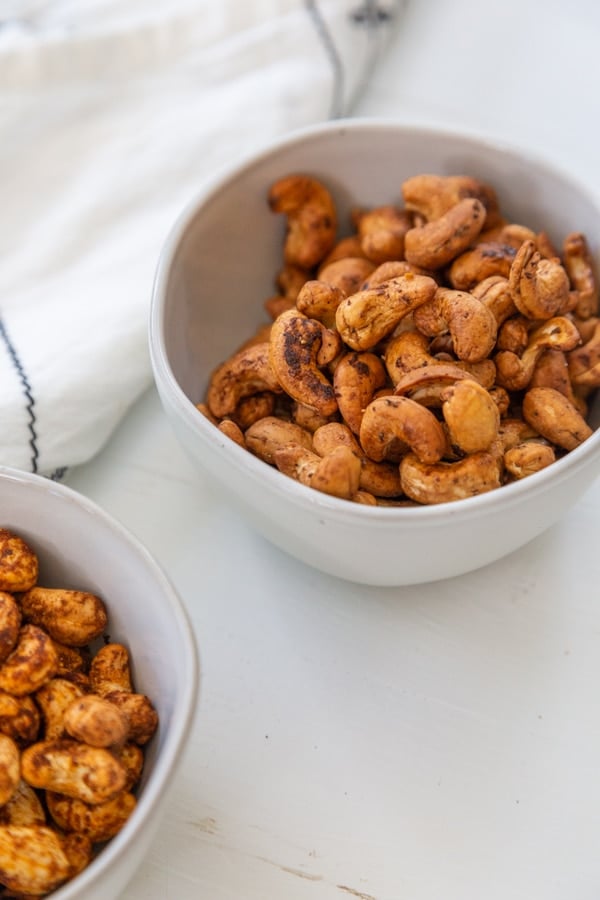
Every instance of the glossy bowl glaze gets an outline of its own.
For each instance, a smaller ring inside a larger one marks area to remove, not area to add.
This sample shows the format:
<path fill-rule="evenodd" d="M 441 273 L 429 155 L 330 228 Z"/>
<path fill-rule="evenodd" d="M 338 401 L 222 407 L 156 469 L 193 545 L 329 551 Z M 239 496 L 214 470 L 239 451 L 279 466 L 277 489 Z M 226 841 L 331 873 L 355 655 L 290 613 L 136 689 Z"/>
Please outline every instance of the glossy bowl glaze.
<path fill-rule="evenodd" d="M 151 306 L 149 338 L 154 376 L 164 409 L 181 443 L 202 474 L 220 485 L 223 495 L 260 532 L 279 547 L 308 564 L 341 578 L 374 585 L 405 585 L 447 578 L 484 566 L 528 542 L 559 519 L 600 472 L 600 436 L 597 431 L 581 446 L 539 473 L 486 494 L 437 506 L 414 508 L 369 507 L 325 496 L 277 472 L 225 437 L 193 407 L 203 399 L 210 373 L 266 320 L 262 303 L 273 293 L 274 274 L 280 269 L 285 222 L 269 210 L 265 197 L 272 182 L 289 173 L 305 172 L 323 180 L 333 193 L 342 222 L 349 219 L 351 207 L 399 202 L 401 181 L 416 173 L 468 174 L 490 183 L 497 190 L 502 210 L 513 220 L 546 231 L 558 245 L 569 231 L 584 231 L 597 260 L 600 236 L 600 207 L 597 199 L 571 177 L 523 151 L 467 134 L 370 119 L 331 122 L 295 133 L 218 176 L 194 198 L 168 237 L 159 262 Z M 600 414 L 597 401 L 590 414 L 595 428 Z"/>
<path fill-rule="evenodd" d="M 138 804 L 125 825 L 81 874 L 52 893 L 53 900 L 100 900 L 119 896 L 145 855 L 154 836 L 192 726 L 198 698 L 198 663 L 195 639 L 179 597 L 150 553 L 114 519 L 79 493 L 43 477 L 0 467 L 0 525 L 22 536 L 40 557 L 40 585 L 72 588 L 93 592 L 103 599 L 108 609 L 108 632 L 112 641 L 122 642 L 129 648 L 135 688 L 150 697 L 159 715 L 159 728 L 145 749 L 144 774 L 137 790 Z"/>

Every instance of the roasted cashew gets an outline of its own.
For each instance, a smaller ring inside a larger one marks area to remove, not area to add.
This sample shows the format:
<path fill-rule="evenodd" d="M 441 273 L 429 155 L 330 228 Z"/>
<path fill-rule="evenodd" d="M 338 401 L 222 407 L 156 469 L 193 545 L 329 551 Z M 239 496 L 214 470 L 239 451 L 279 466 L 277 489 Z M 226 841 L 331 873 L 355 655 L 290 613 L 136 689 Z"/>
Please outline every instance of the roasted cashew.
<path fill-rule="evenodd" d="M 391 260 L 403 259 L 404 255 L 405 235 L 412 226 L 412 217 L 408 211 L 389 205 L 384 205 L 364 212 L 358 216 L 357 227 L 363 253 L 368 259 L 377 264 Z"/>
<path fill-rule="evenodd" d="M 21 769 L 24 780 L 34 788 L 54 791 L 92 803 L 104 802 L 117 794 L 124 787 L 126 776 L 122 765 L 110 751 L 104 748 L 91 747 L 73 740 L 60 740 L 39 742 L 26 747 L 21 756 Z"/>
<path fill-rule="evenodd" d="M 277 274 L 275 281 L 280 294 L 288 300 L 295 301 L 303 285 L 309 277 L 305 268 L 295 265 L 287 264 Z"/>
<path fill-rule="evenodd" d="M 341 238 L 334 246 L 328 255 L 321 262 L 317 275 L 319 276 L 320 270 L 330 263 L 340 259 L 350 258 L 365 257 L 362 250 L 360 238 L 358 234 L 351 234 L 351 235 Z"/>
<path fill-rule="evenodd" d="M 107 841 L 119 832 L 136 807 L 136 799 L 133 794 L 123 791 L 104 803 L 91 805 L 77 799 L 49 791 L 46 794 L 48 810 L 52 819 L 64 832 L 75 832 L 85 836 L 95 844 Z"/>
<path fill-rule="evenodd" d="M 287 230 L 284 246 L 284 258 L 286 263 L 308 269 L 318 264 L 332 250 L 336 239 L 337 219 L 335 206 L 330 192 L 316 179 L 303 175 L 290 175 L 273 183 L 268 193 L 268 202 L 273 212 L 286 214 L 287 218 Z"/>
<path fill-rule="evenodd" d="M 420 332 L 414 331 L 404 331 L 391 338 L 387 344 L 384 353 L 384 362 L 391 381 L 396 386 L 402 378 L 410 372 L 424 367 L 450 364 L 461 369 L 486 388 L 490 388 L 494 384 L 496 373 L 495 365 L 491 360 L 487 359 L 472 363 L 456 360 L 452 357 L 435 356 L 431 354 L 430 340 Z"/>
<path fill-rule="evenodd" d="M 570 379 L 574 386 L 589 388 L 594 388 L 600 386 L 600 322 L 598 322 L 591 337 L 581 346 L 571 351 L 568 356 L 568 363 Z"/>
<path fill-rule="evenodd" d="M 89 694 L 72 701 L 64 711 L 64 727 L 68 735 L 86 744 L 97 747 L 113 747 L 123 745 L 128 735 L 128 722 L 123 713 L 112 703 L 108 700 L 94 694 Z"/>
<path fill-rule="evenodd" d="M 46 819 L 45 812 L 37 793 L 21 778 L 16 789 L 8 801 L 0 810 L 0 824 L 21 826 L 36 825 L 46 825 Z"/>
<path fill-rule="evenodd" d="M 407 455 L 400 461 L 400 478 L 403 491 L 410 498 L 421 504 L 438 504 L 467 498 L 501 487 L 500 468 L 496 453 L 489 451 L 481 451 L 467 456 L 455 462 L 438 462 L 434 464 L 428 464 L 422 461 L 413 453 Z"/>
<path fill-rule="evenodd" d="M 454 363 L 446 363 L 440 362 L 433 365 L 427 365 L 412 369 L 400 377 L 395 386 L 394 396 L 406 396 L 426 407 L 437 407 L 442 405 L 442 394 L 447 387 L 452 385 L 456 382 L 470 377 L 469 373 Z"/>
<path fill-rule="evenodd" d="M 51 639 L 45 631 L 32 624 L 26 624 L 20 630 L 18 640 L 15 648 L 0 667 L 0 691 L 4 691 L 18 697 L 32 693 L 40 687 L 54 675 L 58 667 L 58 658 Z"/>
<path fill-rule="evenodd" d="M 438 288 L 432 300 L 420 306 L 414 313 L 414 323 L 420 331 L 429 336 L 434 336 L 449 331 L 455 355 L 461 360 L 472 363 L 481 361 L 489 355 L 494 346 L 497 334 L 497 325 L 494 316 L 484 304 L 468 292 Z"/>
<path fill-rule="evenodd" d="M 436 269 L 445 266 L 467 249 L 482 229 L 485 219 L 485 209 L 482 203 L 473 197 L 462 200 L 440 217 L 419 228 L 412 228 L 405 235 L 405 258 L 409 263 L 427 268 Z"/>
<path fill-rule="evenodd" d="M 528 387 L 551 387 L 562 392 L 584 417 L 586 411 L 582 404 L 582 400 L 575 394 L 569 373 L 567 354 L 560 350 L 546 349 L 537 360 Z"/>
<path fill-rule="evenodd" d="M 381 263 L 366 279 L 361 286 L 361 290 L 366 290 L 377 286 L 391 279 L 410 273 L 427 276 L 435 280 L 440 276 L 432 270 L 429 270 L 422 267 L 413 265 L 405 260 L 395 260 Z"/>
<path fill-rule="evenodd" d="M 349 297 L 338 306 L 336 314 L 337 329 L 345 343 L 351 348 L 359 351 L 371 349 L 382 339 L 391 333 L 404 317 L 433 297 L 437 288 L 436 282 L 431 278 L 408 273 L 396 278 L 393 278 L 374 288 L 360 291 Z"/>
<path fill-rule="evenodd" d="M 275 408 L 276 402 L 276 395 L 268 390 L 251 395 L 240 400 L 230 418 L 242 431 L 246 431 L 249 426 L 260 419 L 272 414 Z"/>
<path fill-rule="evenodd" d="M 524 396 L 522 410 L 525 421 L 540 434 L 552 443 L 569 451 L 574 449 L 590 436 L 593 432 L 583 417 L 568 399 L 560 391 L 542 386 L 529 389 Z"/>
<path fill-rule="evenodd" d="M 18 896 L 38 897 L 47 895 L 73 875 L 73 868 L 66 852 L 65 839 L 52 829 L 44 825 L 1 825 L 0 830 L 0 870 L 4 887 Z"/>
<path fill-rule="evenodd" d="M 441 394 L 443 415 L 452 445 L 467 454 L 475 453 L 489 449 L 498 436 L 500 421 L 500 415 L 498 407 L 491 395 L 478 382 L 466 378 L 446 388 Z"/>
<path fill-rule="evenodd" d="M 283 420 L 273 416 L 269 416 L 253 424 L 247 431 L 245 436 L 247 449 L 259 458 L 271 465 L 275 464 L 275 453 L 277 449 L 292 443 L 297 444 L 308 450 L 312 450 L 312 436 L 310 432 L 294 423 Z"/>
<path fill-rule="evenodd" d="M 5 660 L 12 651 L 17 641 L 22 619 L 21 612 L 13 595 L 5 591 L 0 590 L 0 664 Z"/>
<path fill-rule="evenodd" d="M 251 395 L 266 391 L 281 393 L 282 389 L 270 362 L 270 342 L 262 342 L 240 350 L 216 369 L 211 377 L 206 396 L 206 401 L 211 414 L 220 419 L 233 413 L 241 400 Z"/>
<path fill-rule="evenodd" d="M 142 748 L 136 744 L 129 742 L 122 746 L 112 750 L 124 768 L 126 775 L 126 781 L 123 791 L 130 791 L 136 786 L 140 779 L 143 771 L 145 760 L 144 752 Z"/>
<path fill-rule="evenodd" d="M 509 289 L 508 278 L 498 275 L 492 275 L 477 284 L 471 289 L 471 293 L 478 299 L 490 310 L 499 326 L 517 311 Z"/>
<path fill-rule="evenodd" d="M 526 349 L 520 357 L 511 351 L 501 350 L 496 354 L 494 360 L 496 364 L 498 383 L 509 390 L 523 390 L 529 383 L 538 360 L 545 349 L 571 350 L 579 344 L 580 340 L 579 331 L 569 318 L 559 316 L 545 321 L 531 333 Z"/>
<path fill-rule="evenodd" d="M 361 425 L 360 434 L 360 443 L 366 455 L 376 463 L 384 460 L 397 461 L 410 449 L 424 462 L 435 462 L 442 458 L 447 446 L 446 438 L 443 428 L 431 411 L 408 397 L 398 396 L 389 396 L 373 400 L 366 408 Z"/>
<path fill-rule="evenodd" d="M 332 384 L 327 379 L 318 366 L 318 357 L 322 347 L 324 327 L 316 320 L 308 318 L 298 311 L 290 310 L 279 317 L 272 326 L 269 358 L 272 369 L 279 383 L 289 396 L 325 415 L 330 415 L 337 411 L 337 402 Z"/>
<path fill-rule="evenodd" d="M 509 286 L 515 305 L 521 313 L 531 319 L 548 319 L 566 312 L 569 308 L 570 303 L 568 275 L 558 259 L 547 259 L 541 256 L 533 240 L 528 240 L 522 244 L 512 264 L 509 275 Z"/>
<path fill-rule="evenodd" d="M 92 593 L 75 590 L 47 588 L 36 585 L 20 597 L 20 604 L 24 617 L 33 624 L 43 628 L 52 639 L 71 646 L 83 647 L 102 634 L 107 624 L 108 619 L 105 605 L 101 599 Z"/>
<path fill-rule="evenodd" d="M 26 591 L 36 583 L 38 575 L 38 559 L 36 554 L 26 542 L 19 536 L 4 528 L 0 528 L 0 591 L 13 592 Z"/>
<path fill-rule="evenodd" d="M 467 198 L 477 198 L 486 208 L 486 227 L 490 227 L 497 221 L 499 214 L 496 192 L 491 186 L 468 176 L 444 176 L 424 174 L 406 179 L 402 184 L 401 189 L 406 208 L 410 211 L 417 212 L 428 221 L 436 220 L 461 201 Z"/>
<path fill-rule="evenodd" d="M 503 323 L 498 330 L 496 345 L 496 350 L 509 350 L 519 356 L 523 354 L 527 347 L 530 339 L 531 320 L 519 314 L 512 316 Z"/>
<path fill-rule="evenodd" d="M 347 257 L 333 262 L 320 268 L 318 274 L 318 279 L 341 291 L 344 296 L 350 296 L 356 292 L 375 269 L 375 264 L 363 257 Z"/>
<path fill-rule="evenodd" d="M 105 699 L 115 705 L 125 718 L 128 726 L 128 740 L 139 745 L 144 745 L 150 740 L 158 726 L 158 715 L 151 701 L 146 695 L 130 691 L 112 691 L 104 695 Z"/>
<path fill-rule="evenodd" d="M 339 416 L 338 411 L 328 416 L 323 415 L 302 403 L 294 401 L 291 408 L 291 418 L 294 423 L 312 434 L 321 426 L 331 421 L 337 421 Z"/>
<path fill-rule="evenodd" d="M 323 457 L 298 445 L 291 444 L 276 451 L 275 456 L 276 465 L 281 472 L 323 493 L 343 499 L 352 499 L 358 491 L 361 467 L 361 462 L 351 449 L 345 446 L 340 446 Z"/>
<path fill-rule="evenodd" d="M 94 656 L 90 664 L 89 672 L 91 689 L 96 693 L 103 696 L 115 691 L 125 691 L 131 692 L 133 688 L 130 667 L 130 660 L 128 650 L 123 644 L 112 642 L 101 647 Z"/>
<path fill-rule="evenodd" d="M 504 454 L 508 450 L 522 443 L 532 440 L 541 439 L 541 435 L 524 420 L 516 417 L 501 419 L 498 436 Z"/>
<path fill-rule="evenodd" d="M 7 803 L 16 792 L 20 781 L 20 754 L 16 743 L 8 736 L 0 733 L 0 807 Z"/>
<path fill-rule="evenodd" d="M 521 479 L 545 468 L 556 460 L 556 455 L 552 447 L 544 441 L 536 440 L 531 440 L 515 445 L 504 454 L 504 463 L 506 471 L 516 479 Z"/>
<path fill-rule="evenodd" d="M 297 297 L 296 304 L 297 310 L 309 318 L 318 320 L 327 328 L 333 328 L 335 324 L 335 315 L 338 306 L 347 295 L 345 291 L 327 282 L 320 280 L 309 280 L 303 286 Z"/>
<path fill-rule="evenodd" d="M 373 398 L 375 391 L 386 384 L 386 373 L 385 368 L 379 357 L 372 353 L 367 352 L 363 353 L 351 352 L 343 356 L 334 373 L 333 384 L 340 412 L 345 422 L 354 434 L 359 434 L 361 423 L 365 408 Z"/>
<path fill-rule="evenodd" d="M 537 235 L 532 229 L 517 223 L 500 223 L 493 228 L 486 229 L 480 234 L 477 242 L 485 242 L 494 241 L 512 246 L 518 250 L 525 240 L 531 240 L 536 241 Z"/>
<path fill-rule="evenodd" d="M 35 699 L 42 713 L 44 724 L 43 736 L 45 740 L 52 741 L 66 737 L 65 720 L 64 722 L 65 712 L 72 703 L 85 695 L 80 687 L 69 680 L 55 677 L 42 686 L 35 694 Z"/>
<path fill-rule="evenodd" d="M 38 707 L 32 698 L 27 695 L 16 697 L 6 692 L 0 691 L 0 732 L 10 737 L 19 745 L 23 745 L 33 742 L 38 736 L 40 724 L 40 713 Z"/>
<path fill-rule="evenodd" d="M 359 491 L 372 496 L 374 500 L 379 497 L 396 497 L 401 493 L 398 466 L 393 463 L 373 461 L 366 456 L 358 441 L 348 426 L 341 423 L 329 423 L 316 431 L 314 435 L 314 450 L 321 456 L 326 456 L 339 446 L 347 446 L 361 461 L 361 466 L 359 484 Z M 369 499 L 357 497 L 358 501 L 372 505 Z"/>
<path fill-rule="evenodd" d="M 472 290 L 477 284 L 494 275 L 508 278 L 512 264 L 517 252 L 513 246 L 495 241 L 487 241 L 478 244 L 459 256 L 452 262 L 448 274 L 449 281 L 456 290 Z"/>
<path fill-rule="evenodd" d="M 577 294 L 575 309 L 576 315 L 583 319 L 587 319 L 598 314 L 598 285 L 594 270 L 592 256 L 585 235 L 575 232 L 567 235 L 563 243 L 563 262 L 571 285 Z"/>

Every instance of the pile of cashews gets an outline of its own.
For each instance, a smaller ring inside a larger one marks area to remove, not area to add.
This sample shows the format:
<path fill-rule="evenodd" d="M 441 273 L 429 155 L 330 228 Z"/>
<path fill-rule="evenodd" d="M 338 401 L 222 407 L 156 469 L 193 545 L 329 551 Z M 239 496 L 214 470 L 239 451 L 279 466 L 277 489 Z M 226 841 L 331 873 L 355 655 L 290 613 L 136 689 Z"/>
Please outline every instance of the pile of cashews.
<path fill-rule="evenodd" d="M 484 493 L 543 469 L 587 439 L 593 433 L 587 421 L 589 397 L 600 384 L 600 324 L 597 281 L 586 236 L 576 231 L 567 235 L 558 249 L 548 235 L 503 217 L 494 187 L 466 175 L 419 174 L 401 183 L 402 203 L 352 210 L 349 235 L 339 237 L 336 205 L 327 186 L 309 175 L 292 174 L 273 183 L 267 195 L 271 210 L 286 216 L 282 266 L 275 276 L 276 293 L 263 303 L 269 320 L 212 373 L 206 394 L 196 406 L 225 436 L 300 483 L 345 500 L 379 506 L 439 504 Z"/>
<path fill-rule="evenodd" d="M 43 897 L 77 875 L 91 862 L 98 850 L 122 828 L 136 806 L 135 788 L 141 777 L 145 759 L 144 748 L 158 727 L 158 714 L 149 698 L 133 690 L 129 652 L 123 644 L 107 641 L 93 654 L 93 642 L 104 637 L 108 619 L 105 601 L 90 592 L 44 587 L 39 582 L 39 562 L 35 551 L 20 535 L 0 527 L 0 881 L 2 897 Z"/>

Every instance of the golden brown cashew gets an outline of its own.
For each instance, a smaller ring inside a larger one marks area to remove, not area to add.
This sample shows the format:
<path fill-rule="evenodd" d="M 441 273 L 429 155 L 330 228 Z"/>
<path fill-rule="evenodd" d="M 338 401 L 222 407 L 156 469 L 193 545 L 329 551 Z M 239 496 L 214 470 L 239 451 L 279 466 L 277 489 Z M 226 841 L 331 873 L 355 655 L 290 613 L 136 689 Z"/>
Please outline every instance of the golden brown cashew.
<path fill-rule="evenodd" d="M 335 316 L 337 308 L 347 294 L 338 287 L 322 280 L 309 280 L 303 286 L 298 295 L 296 306 L 297 310 L 309 318 L 315 319 L 322 323 L 326 328 L 333 328 L 335 324 Z"/>
<path fill-rule="evenodd" d="M 360 289 L 365 290 L 375 287 L 393 278 L 399 277 L 408 273 L 416 274 L 430 277 L 436 280 L 440 277 L 436 272 L 409 263 L 405 260 L 395 260 L 381 263 L 366 279 L 362 284 Z"/>
<path fill-rule="evenodd" d="M 361 245 L 360 238 L 357 233 L 339 239 L 330 252 L 321 263 L 317 273 L 319 278 L 321 269 L 333 262 L 339 259 L 365 257 Z"/>
<path fill-rule="evenodd" d="M 273 416 L 269 416 L 253 424 L 246 432 L 246 443 L 248 450 L 268 464 L 275 465 L 275 450 L 292 443 L 297 444 L 308 450 L 312 450 L 312 436 L 310 432 L 296 424 Z"/>
<path fill-rule="evenodd" d="M 291 418 L 293 422 L 311 434 L 324 424 L 326 424 L 331 421 L 337 421 L 338 417 L 338 411 L 328 416 L 324 416 L 304 404 L 294 401 L 291 410 Z"/>
<path fill-rule="evenodd" d="M 442 457 L 446 448 L 446 439 L 443 428 L 431 411 L 408 397 L 398 396 L 389 396 L 373 400 L 366 408 L 361 425 L 360 434 L 360 443 L 366 455 L 376 463 L 384 460 L 397 461 L 410 448 L 424 462 L 436 462 Z"/>
<path fill-rule="evenodd" d="M 482 361 L 489 355 L 494 346 L 497 333 L 496 320 L 487 307 L 470 293 L 443 288 L 438 288 L 433 299 L 415 310 L 414 319 L 416 327 L 423 333 L 429 336 L 434 336 L 449 331 L 452 341 L 454 352 L 459 359 L 470 363 Z"/>
<path fill-rule="evenodd" d="M 299 292 L 309 276 L 305 268 L 294 265 L 284 265 L 282 269 L 277 273 L 276 280 L 276 285 L 281 295 L 289 300 L 295 301 Z"/>
<path fill-rule="evenodd" d="M 575 232 L 566 236 L 563 245 L 563 256 L 564 266 L 569 278 L 571 286 L 577 292 L 577 301 L 575 307 L 575 314 L 584 320 L 598 314 L 598 287 L 591 253 L 585 235 Z"/>
<path fill-rule="evenodd" d="M 580 347 L 571 351 L 568 356 L 569 375 L 574 386 L 589 388 L 594 388 L 600 385 L 600 322 L 597 323 L 592 336 Z"/>
<path fill-rule="evenodd" d="M 354 434 L 359 434 L 360 426 L 365 408 L 372 400 L 376 390 L 386 385 L 386 373 L 385 368 L 379 357 L 372 353 L 363 353 L 351 352 L 343 356 L 335 371 L 333 382 L 340 412 L 344 420 Z"/>
<path fill-rule="evenodd" d="M 56 674 L 58 677 L 65 676 L 74 676 L 78 677 L 83 674 L 84 660 L 82 649 L 71 647 L 52 639 L 53 645 L 58 657 L 58 665 Z"/>
<path fill-rule="evenodd" d="M 123 745 L 128 735 L 128 721 L 115 705 L 99 696 L 92 694 L 88 694 L 71 702 L 64 712 L 64 726 L 68 735 L 86 744 L 97 747 L 111 747 Z"/>
<path fill-rule="evenodd" d="M 129 791 L 138 783 L 142 775 L 145 759 L 143 749 L 136 744 L 132 743 L 127 743 L 123 746 L 118 748 L 114 748 L 112 752 L 117 756 L 125 770 L 127 779 L 124 790 Z"/>
<path fill-rule="evenodd" d="M 430 407 L 442 406 L 442 392 L 449 386 L 460 380 L 471 377 L 468 373 L 455 364 L 445 363 L 432 364 L 412 369 L 400 377 L 395 386 L 394 395 L 409 397 L 423 406 Z"/>
<path fill-rule="evenodd" d="M 243 432 L 252 424 L 260 419 L 272 414 L 276 403 L 276 395 L 269 391 L 265 391 L 246 397 L 240 401 L 231 415 L 231 418 Z"/>
<path fill-rule="evenodd" d="M 431 278 L 408 273 L 397 278 L 393 278 L 374 288 L 360 291 L 343 301 L 337 308 L 336 317 L 337 328 L 342 338 L 351 349 L 360 351 L 371 349 L 383 338 L 390 334 L 404 317 L 434 296 L 437 286 L 436 282 Z"/>
<path fill-rule="evenodd" d="M 269 342 L 262 342 L 240 350 L 216 369 L 211 376 L 206 397 L 206 402 L 211 413 L 218 418 L 222 418 L 233 413 L 241 400 L 250 395 L 266 391 L 281 393 L 282 389 L 270 364 Z"/>
<path fill-rule="evenodd" d="M 515 417 L 501 419 L 499 431 L 499 438 L 503 453 L 519 444 L 532 440 L 541 439 L 541 435 L 527 423 L 522 419 Z"/>
<path fill-rule="evenodd" d="M 405 235 L 412 226 L 412 218 L 409 212 L 390 205 L 383 205 L 364 212 L 358 215 L 357 227 L 363 253 L 368 259 L 377 264 L 391 260 L 402 259 L 404 255 Z"/>
<path fill-rule="evenodd" d="M 571 320 L 565 317 L 555 317 L 545 321 L 531 333 L 527 346 L 521 357 L 511 351 L 501 350 L 496 354 L 494 359 L 497 370 L 497 380 L 500 385 L 510 390 L 522 390 L 528 385 L 532 376 L 537 362 L 544 350 L 550 348 L 561 350 L 571 350 L 579 344 L 580 340 L 579 332 Z"/>
<path fill-rule="evenodd" d="M 0 528 L 0 591 L 13 592 L 26 591 L 36 583 L 38 575 L 38 557 L 24 539 L 5 528 Z"/>
<path fill-rule="evenodd" d="M 276 451 L 275 456 L 276 465 L 281 472 L 323 493 L 343 499 L 352 499 L 358 492 L 361 467 L 360 459 L 347 446 L 340 446 L 323 457 L 298 445 L 291 444 Z"/>
<path fill-rule="evenodd" d="M 118 794 L 113 798 L 103 803 L 91 805 L 79 800 L 48 791 L 46 795 L 48 810 L 54 822 L 65 832 L 74 832 L 86 836 L 94 843 L 105 842 L 118 833 L 130 816 L 136 805 L 136 799 L 133 794 L 123 791 Z"/>
<path fill-rule="evenodd" d="M 104 632 L 108 619 L 106 609 L 103 600 L 91 593 L 75 590 L 47 588 L 36 586 L 21 596 L 20 604 L 24 617 L 30 622 L 44 629 L 54 640 L 73 646 L 84 646 Z"/>
<path fill-rule="evenodd" d="M 533 241 L 529 240 L 522 244 L 512 264 L 509 275 L 509 287 L 515 304 L 521 313 L 531 319 L 547 319 L 563 313 L 569 309 L 570 301 L 568 275 L 558 259 L 547 259 L 541 256 Z"/>
<path fill-rule="evenodd" d="M 324 327 L 316 320 L 308 318 L 298 311 L 290 310 L 279 317 L 273 325 L 270 346 L 270 363 L 278 381 L 289 396 L 325 415 L 330 415 L 337 411 L 337 403 L 333 386 L 319 369 L 318 358 L 322 346 Z"/>
<path fill-rule="evenodd" d="M 122 765 L 112 753 L 104 748 L 91 747 L 73 740 L 60 740 L 52 742 L 45 741 L 34 744 L 26 748 L 21 755 L 21 764 L 22 776 L 29 785 L 35 788 L 54 791 L 92 803 L 100 803 L 113 797 L 123 789 L 126 779 L 125 772 Z"/>
<path fill-rule="evenodd" d="M 104 696 L 114 691 L 133 691 L 132 685 L 129 654 L 127 649 L 123 644 L 112 642 L 101 647 L 94 656 L 91 662 L 89 672 L 91 689 L 99 695 Z"/>
<path fill-rule="evenodd" d="M 392 463 L 373 461 L 366 456 L 358 441 L 348 426 L 341 423 L 330 423 L 318 429 L 314 435 L 314 450 L 321 456 L 326 456 L 339 446 L 343 445 L 348 447 L 361 461 L 359 491 L 373 497 L 373 503 L 377 497 L 395 497 L 401 493 L 398 466 Z M 358 501 L 372 505 L 371 499 L 355 497 Z"/>
<path fill-rule="evenodd" d="M 516 479 L 521 479 L 545 468 L 556 460 L 556 456 L 552 447 L 545 441 L 531 440 L 516 445 L 504 453 L 504 463 L 506 471 Z"/>
<path fill-rule="evenodd" d="M 569 374 L 567 354 L 560 350 L 546 349 L 541 355 L 537 361 L 529 383 L 529 387 L 551 387 L 562 392 L 584 417 L 586 410 L 582 407 L 582 400 L 575 395 Z"/>
<path fill-rule="evenodd" d="M 115 705 L 127 721 L 128 729 L 128 740 L 139 745 L 144 745 L 151 739 L 158 726 L 158 715 L 151 701 L 146 695 L 130 691 L 113 691 L 105 694 L 105 699 Z"/>
<path fill-rule="evenodd" d="M 484 229 L 480 234 L 477 242 L 485 242 L 494 241 L 512 246 L 518 250 L 523 242 L 527 240 L 537 241 L 537 235 L 531 228 L 517 223 L 508 223 L 505 222 L 497 224 L 494 228 Z"/>
<path fill-rule="evenodd" d="M 364 281 L 375 269 L 375 264 L 361 256 L 340 259 L 320 268 L 318 274 L 318 279 L 341 291 L 344 296 L 349 296 L 357 291 Z"/>
<path fill-rule="evenodd" d="M 496 275 L 508 278 L 512 264 L 517 252 L 513 246 L 495 241 L 487 241 L 478 244 L 459 256 L 452 262 L 448 274 L 451 285 L 458 290 L 471 290 L 486 278 Z"/>
<path fill-rule="evenodd" d="M 285 177 L 272 184 L 268 196 L 269 205 L 273 212 L 286 214 L 287 218 L 287 230 L 284 247 L 284 256 L 286 263 L 308 269 L 318 264 L 333 248 L 336 238 L 337 219 L 335 206 L 331 194 L 320 181 L 308 176 L 299 174 Z"/>
<path fill-rule="evenodd" d="M 73 874 L 72 865 L 66 852 L 64 839 L 51 828 L 44 825 L 1 825 L 0 830 L 0 870 L 2 884 L 10 891 L 16 892 L 18 896 L 45 896 L 56 888 Z"/>
<path fill-rule="evenodd" d="M 29 744 L 37 738 L 40 725 L 40 715 L 37 705 L 30 696 L 15 697 L 1 690 L 0 695 L 0 732 L 10 737 L 19 745 Z"/>
<path fill-rule="evenodd" d="M 17 644 L 12 652 L 0 667 L 0 691 L 4 691 L 18 697 L 32 693 L 53 677 L 58 667 L 58 658 L 50 637 L 42 630 L 35 625 L 27 624 L 21 628 Z"/>
<path fill-rule="evenodd" d="M 0 664 L 4 661 L 13 649 L 17 641 L 21 624 L 21 612 L 12 594 L 4 591 L 0 590 Z"/>
<path fill-rule="evenodd" d="M 405 180 L 402 184 L 401 189 L 406 208 L 410 211 L 417 212 L 428 221 L 438 219 L 458 203 L 467 198 L 476 198 L 486 207 L 486 227 L 491 227 L 499 217 L 497 195 L 492 187 L 469 176 L 456 175 L 452 176 L 443 176 L 428 174 L 420 174 Z"/>
<path fill-rule="evenodd" d="M 490 310 L 499 326 L 512 315 L 517 311 L 509 289 L 508 278 L 498 275 L 492 275 L 477 284 L 471 289 L 471 293 L 485 305 Z"/>
<path fill-rule="evenodd" d="M 455 383 L 442 391 L 442 411 L 452 445 L 469 454 L 487 450 L 498 437 L 500 418 L 498 407 L 487 390 L 470 378 Z"/>
<path fill-rule="evenodd" d="M 0 810 L 0 825 L 46 825 L 46 816 L 41 801 L 36 793 L 24 780 L 20 779 L 17 788 L 8 801 Z"/>
<path fill-rule="evenodd" d="M 495 365 L 489 358 L 473 363 L 457 360 L 446 355 L 435 356 L 431 354 L 431 347 L 429 338 L 417 331 L 404 331 L 391 338 L 387 344 L 384 353 L 384 361 L 389 376 L 395 387 L 408 373 L 430 366 L 436 366 L 449 364 L 462 370 L 488 389 L 494 384 L 496 375 Z"/>
<path fill-rule="evenodd" d="M 17 790 L 20 780 L 20 757 L 19 750 L 15 742 L 9 737 L 0 733 L 0 807 L 7 803 Z"/>
<path fill-rule="evenodd" d="M 528 390 L 523 399 L 523 416 L 526 422 L 540 434 L 552 443 L 567 450 L 573 450 L 591 435 L 593 431 L 579 412 L 563 394 L 552 388 L 536 387 Z"/>
<path fill-rule="evenodd" d="M 485 451 L 469 455 L 455 462 L 438 462 L 434 464 L 426 464 L 411 452 L 400 461 L 400 475 L 403 491 L 410 498 L 421 504 L 437 504 L 463 499 L 490 491 L 499 487 L 501 483 L 498 459 L 494 452 Z"/>
<path fill-rule="evenodd" d="M 462 200 L 440 217 L 419 228 L 412 228 L 405 235 L 405 257 L 409 263 L 427 268 L 436 269 L 445 266 L 466 250 L 482 229 L 485 219 L 485 209 L 482 203 L 473 197 Z"/>
<path fill-rule="evenodd" d="M 61 678 L 52 678 L 36 692 L 35 699 L 42 713 L 44 724 L 44 739 L 52 741 L 66 736 L 64 717 L 66 710 L 72 702 L 82 697 L 83 693 L 82 688 L 68 680 Z"/>
<path fill-rule="evenodd" d="M 530 332 L 532 325 L 532 321 L 519 314 L 515 314 L 508 319 L 499 327 L 496 345 L 496 350 L 507 350 L 511 351 L 519 356 L 523 354 L 530 340 Z"/>

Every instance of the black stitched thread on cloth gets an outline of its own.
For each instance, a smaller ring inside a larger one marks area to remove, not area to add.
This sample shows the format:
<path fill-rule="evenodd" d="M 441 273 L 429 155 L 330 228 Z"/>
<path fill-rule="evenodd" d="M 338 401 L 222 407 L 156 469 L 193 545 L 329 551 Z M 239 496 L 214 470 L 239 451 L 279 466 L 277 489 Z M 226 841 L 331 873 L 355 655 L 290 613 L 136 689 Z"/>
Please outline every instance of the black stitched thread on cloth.
<path fill-rule="evenodd" d="M 329 118 L 334 119 L 343 115 L 344 79 L 344 69 L 333 39 L 326 22 L 315 0 L 305 0 L 305 6 L 325 50 L 333 71 L 333 90 Z"/>
<path fill-rule="evenodd" d="M 32 473 L 37 473 L 38 469 L 38 458 L 39 456 L 37 442 L 35 401 L 30 383 L 24 368 L 15 347 L 10 339 L 3 321 L 0 317 L 0 338 L 3 342 L 20 381 L 26 402 L 25 406 L 28 417 L 28 428 L 30 435 L 29 443 L 31 450 L 30 464 Z"/>

